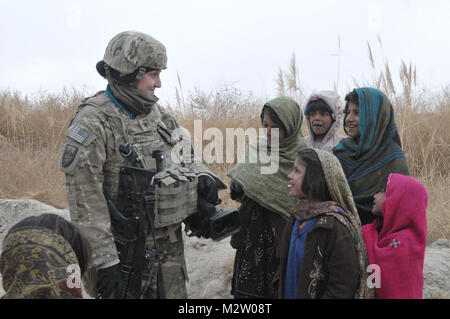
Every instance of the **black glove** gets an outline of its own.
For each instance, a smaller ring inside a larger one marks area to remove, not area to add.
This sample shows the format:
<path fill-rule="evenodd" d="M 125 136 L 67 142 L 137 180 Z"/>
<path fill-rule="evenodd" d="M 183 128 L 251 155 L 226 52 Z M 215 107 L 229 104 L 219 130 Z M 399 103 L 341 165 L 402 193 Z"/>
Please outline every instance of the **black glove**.
<path fill-rule="evenodd" d="M 97 289 L 97 299 L 101 299 L 114 298 L 114 292 L 118 292 L 122 287 L 121 267 L 120 263 L 113 266 L 103 269 L 98 270 Z"/>
<path fill-rule="evenodd" d="M 220 203 L 220 201 L 218 195 L 218 191 L 215 180 L 212 177 L 204 175 L 200 175 L 198 179 L 198 191 L 199 197 L 206 199 L 206 201 L 214 205 L 216 205 Z"/>
<path fill-rule="evenodd" d="M 214 215 L 216 210 L 216 206 L 210 202 L 205 199 L 206 198 L 199 197 L 197 202 L 197 206 L 198 212 L 203 218 L 207 220 L 210 217 Z"/>
<path fill-rule="evenodd" d="M 213 204 L 209 202 L 205 199 L 201 197 L 199 197 L 197 202 L 197 206 L 198 212 L 192 215 L 185 220 L 186 227 L 185 230 L 186 234 L 191 237 L 193 236 L 206 238 L 210 237 L 208 225 L 209 218 L 215 214 L 216 208 Z"/>
<path fill-rule="evenodd" d="M 198 195 L 197 206 L 198 212 L 193 215 L 189 217 L 184 221 L 186 225 L 185 231 L 188 236 L 194 236 L 198 237 L 209 238 L 208 223 L 209 217 L 214 215 L 215 211 L 215 205 L 219 205 L 221 201 L 218 197 L 218 192 L 215 180 L 211 177 L 206 175 L 201 175 L 198 179 Z"/>
<path fill-rule="evenodd" d="M 201 216 L 202 215 L 198 212 L 185 219 L 184 221 L 185 225 L 185 232 L 187 236 L 191 237 L 195 236 L 198 238 L 209 238 L 209 237 L 206 226 L 205 219 Z"/>

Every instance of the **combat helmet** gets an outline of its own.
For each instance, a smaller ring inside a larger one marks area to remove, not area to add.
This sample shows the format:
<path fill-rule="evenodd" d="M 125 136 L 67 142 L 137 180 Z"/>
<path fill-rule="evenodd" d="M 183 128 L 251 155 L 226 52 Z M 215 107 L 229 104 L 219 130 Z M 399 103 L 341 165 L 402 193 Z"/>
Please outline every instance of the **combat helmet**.
<path fill-rule="evenodd" d="M 161 70 L 167 68 L 167 59 L 166 50 L 163 44 L 158 40 L 147 34 L 135 31 L 126 31 L 118 34 L 110 41 L 106 49 L 103 60 L 97 63 L 97 70 L 103 77 L 107 77 L 106 67 L 110 69 L 112 78 L 120 82 L 126 82 L 130 83 L 136 79 L 140 79 L 142 75 L 150 70 Z"/>

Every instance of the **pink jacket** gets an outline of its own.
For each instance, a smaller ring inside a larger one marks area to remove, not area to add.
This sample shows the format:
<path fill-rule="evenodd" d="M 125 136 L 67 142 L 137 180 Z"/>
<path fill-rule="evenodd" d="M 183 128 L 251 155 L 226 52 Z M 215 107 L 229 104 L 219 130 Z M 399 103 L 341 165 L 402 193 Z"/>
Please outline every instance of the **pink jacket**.
<path fill-rule="evenodd" d="M 423 269 L 426 241 L 426 211 L 428 200 L 427 192 L 424 186 L 414 178 L 398 174 L 390 174 L 386 190 L 386 196 L 382 204 L 383 216 L 383 224 L 379 235 L 376 229 L 380 222 L 377 218 L 373 223 L 363 226 L 362 230 L 367 249 L 369 264 L 376 264 L 380 266 L 380 288 L 376 288 L 376 298 L 383 299 L 423 299 Z"/>

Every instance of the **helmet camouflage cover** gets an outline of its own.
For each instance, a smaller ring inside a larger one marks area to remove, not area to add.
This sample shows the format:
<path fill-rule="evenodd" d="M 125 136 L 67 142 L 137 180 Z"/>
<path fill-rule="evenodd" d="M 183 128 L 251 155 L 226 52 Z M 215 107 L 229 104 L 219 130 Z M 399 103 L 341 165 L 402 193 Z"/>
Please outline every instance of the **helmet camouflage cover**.
<path fill-rule="evenodd" d="M 161 70 L 167 68 L 167 59 L 166 50 L 163 44 L 149 35 L 140 32 L 132 31 L 126 31 L 118 34 L 110 41 L 105 51 L 104 60 L 110 67 L 125 75 L 133 73 L 137 69 L 141 67 Z"/>

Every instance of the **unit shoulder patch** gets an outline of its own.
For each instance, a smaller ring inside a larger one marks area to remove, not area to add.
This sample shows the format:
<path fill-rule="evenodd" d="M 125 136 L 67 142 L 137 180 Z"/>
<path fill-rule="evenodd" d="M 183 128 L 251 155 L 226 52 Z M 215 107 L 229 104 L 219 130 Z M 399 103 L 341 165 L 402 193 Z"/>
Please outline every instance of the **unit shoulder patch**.
<path fill-rule="evenodd" d="M 61 163 L 62 167 L 67 167 L 72 163 L 76 156 L 78 149 L 77 147 L 69 144 L 66 144 L 63 155 L 62 154 Z"/>

